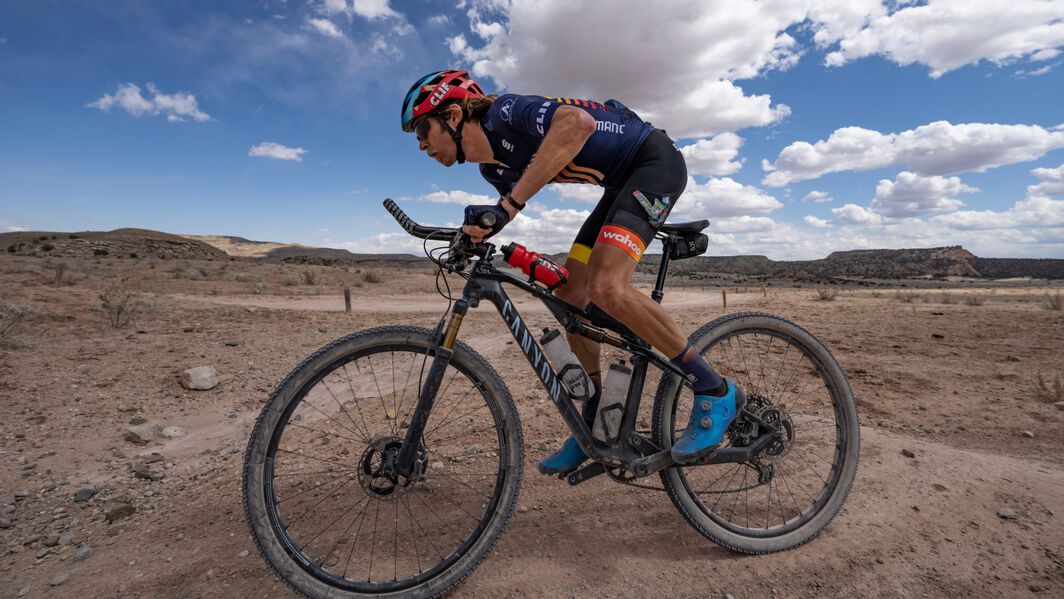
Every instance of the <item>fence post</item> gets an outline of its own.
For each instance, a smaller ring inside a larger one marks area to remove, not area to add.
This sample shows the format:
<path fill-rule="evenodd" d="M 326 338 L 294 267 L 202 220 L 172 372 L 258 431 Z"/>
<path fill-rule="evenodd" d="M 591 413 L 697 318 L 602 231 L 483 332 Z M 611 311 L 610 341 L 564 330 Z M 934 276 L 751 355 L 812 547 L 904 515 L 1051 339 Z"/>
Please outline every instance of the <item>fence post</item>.
<path fill-rule="evenodd" d="M 763 297 L 767 298 L 767 290 L 765 285 L 762 285 L 762 289 Z"/>
<path fill-rule="evenodd" d="M 344 288 L 345 312 L 347 314 L 351 314 L 351 294 L 349 286 Z"/>
<path fill-rule="evenodd" d="M 722 293 L 723 309 L 727 311 L 727 293 L 726 289 L 722 289 Z"/>

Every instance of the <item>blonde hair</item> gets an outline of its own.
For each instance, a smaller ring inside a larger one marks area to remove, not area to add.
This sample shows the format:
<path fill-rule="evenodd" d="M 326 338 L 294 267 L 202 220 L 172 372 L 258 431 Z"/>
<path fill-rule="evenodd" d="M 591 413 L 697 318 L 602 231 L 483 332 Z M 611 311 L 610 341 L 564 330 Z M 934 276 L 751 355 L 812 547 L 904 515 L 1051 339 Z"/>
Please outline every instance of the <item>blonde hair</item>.
<path fill-rule="evenodd" d="M 442 110 L 450 110 L 451 105 L 457 106 L 461 110 L 462 114 L 463 120 L 467 122 L 476 122 L 482 119 L 498 96 L 495 93 L 490 95 L 474 97 L 467 97 L 460 100 L 452 101 Z"/>

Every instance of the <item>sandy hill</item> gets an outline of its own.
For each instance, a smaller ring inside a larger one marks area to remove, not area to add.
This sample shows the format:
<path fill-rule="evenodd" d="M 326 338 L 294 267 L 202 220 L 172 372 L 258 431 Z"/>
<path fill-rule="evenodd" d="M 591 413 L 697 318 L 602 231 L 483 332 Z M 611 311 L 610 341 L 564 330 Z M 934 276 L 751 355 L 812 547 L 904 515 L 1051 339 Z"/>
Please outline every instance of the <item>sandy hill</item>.
<path fill-rule="evenodd" d="M 194 239 L 157 231 L 133 228 L 122 228 L 106 232 L 86 231 L 73 233 L 33 231 L 5 233 L 0 234 L 0 251 L 5 251 L 9 254 L 80 258 L 98 256 L 108 256 L 124 258 L 148 257 L 170 259 L 228 260 L 229 254 L 213 246 Z"/>

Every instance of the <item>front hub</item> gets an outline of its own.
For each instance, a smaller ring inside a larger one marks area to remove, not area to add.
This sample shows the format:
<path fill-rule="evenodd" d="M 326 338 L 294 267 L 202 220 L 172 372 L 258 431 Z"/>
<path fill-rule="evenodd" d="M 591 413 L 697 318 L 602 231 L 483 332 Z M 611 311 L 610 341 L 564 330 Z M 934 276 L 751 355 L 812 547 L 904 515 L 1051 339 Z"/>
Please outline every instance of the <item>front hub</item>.
<path fill-rule="evenodd" d="M 424 478 L 425 466 L 428 462 L 428 451 L 423 445 L 418 447 L 411 473 L 408 477 L 398 473 L 396 465 L 402 444 L 402 439 L 395 437 L 381 437 L 372 441 L 359 460 L 358 477 L 362 488 L 371 496 L 381 500 L 389 500 L 397 498 L 401 493 L 407 490 L 415 483 Z"/>

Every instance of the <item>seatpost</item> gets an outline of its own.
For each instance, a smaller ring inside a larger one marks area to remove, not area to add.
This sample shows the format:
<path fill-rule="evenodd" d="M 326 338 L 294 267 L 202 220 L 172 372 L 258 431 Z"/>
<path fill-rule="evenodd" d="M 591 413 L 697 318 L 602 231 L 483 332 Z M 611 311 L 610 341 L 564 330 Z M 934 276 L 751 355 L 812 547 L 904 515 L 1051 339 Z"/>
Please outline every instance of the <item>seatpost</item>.
<path fill-rule="evenodd" d="M 663 290 L 664 284 L 670 260 L 671 248 L 676 243 L 677 239 L 675 235 L 671 234 L 665 239 L 663 239 L 663 250 L 661 262 L 659 268 L 655 287 L 651 294 L 652 299 L 660 304 L 664 295 Z"/>

